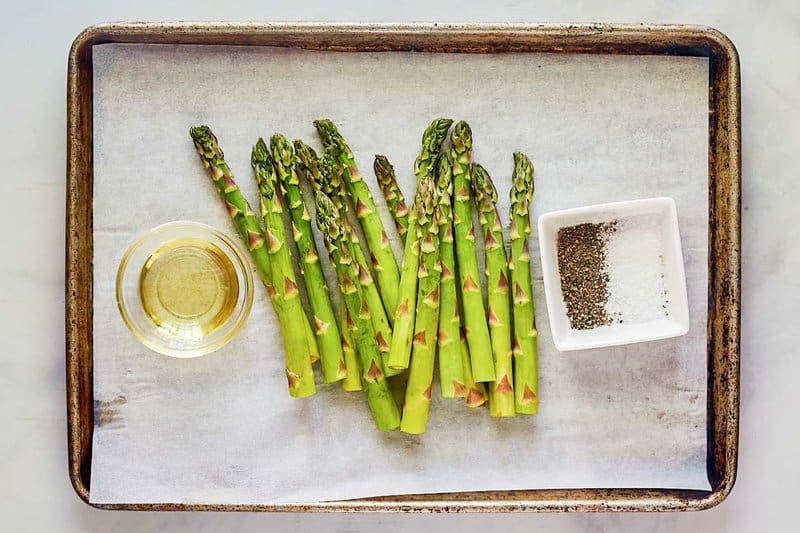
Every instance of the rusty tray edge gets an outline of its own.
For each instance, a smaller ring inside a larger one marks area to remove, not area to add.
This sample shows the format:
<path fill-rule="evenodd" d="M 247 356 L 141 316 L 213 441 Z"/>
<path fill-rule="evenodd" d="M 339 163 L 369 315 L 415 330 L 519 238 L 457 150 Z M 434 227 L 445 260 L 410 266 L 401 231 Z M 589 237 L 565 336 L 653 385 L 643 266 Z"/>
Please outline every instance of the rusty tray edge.
<path fill-rule="evenodd" d="M 658 511 L 703 510 L 717 505 L 728 496 L 736 480 L 739 423 L 741 182 L 740 81 L 738 52 L 730 39 L 713 28 L 688 25 L 578 24 L 471 24 L 225 23 L 131 23 L 102 24 L 88 27 L 75 38 L 68 57 L 65 294 L 66 363 L 69 476 L 76 493 L 85 503 L 101 509 L 147 510 L 313 512 L 369 512 Z M 93 413 L 92 384 L 92 46 L 109 42 L 288 46 L 322 50 L 399 50 L 478 53 L 526 52 L 687 55 L 709 57 L 709 305 L 707 347 L 709 371 L 708 475 L 712 491 L 661 489 L 556 489 L 476 492 L 396 496 L 305 504 L 222 505 L 167 503 L 141 504 L 90 504 L 89 494 Z"/>

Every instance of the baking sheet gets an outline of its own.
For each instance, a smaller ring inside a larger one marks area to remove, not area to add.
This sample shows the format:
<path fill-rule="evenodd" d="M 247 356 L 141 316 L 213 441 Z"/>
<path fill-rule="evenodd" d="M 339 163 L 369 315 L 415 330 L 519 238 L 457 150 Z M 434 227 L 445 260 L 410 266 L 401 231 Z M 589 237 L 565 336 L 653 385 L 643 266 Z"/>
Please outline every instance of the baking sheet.
<path fill-rule="evenodd" d="M 707 111 L 708 62 L 706 58 L 536 54 L 470 55 L 311 52 L 271 48 L 108 44 L 94 47 L 94 394 L 96 407 L 90 500 L 97 503 L 269 503 L 318 501 L 394 494 L 503 489 L 607 487 L 710 488 L 706 476 Z M 197 360 L 175 360 L 149 352 L 124 328 L 114 301 L 114 275 L 125 248 L 140 234 L 157 224 L 182 218 L 205 222 L 236 236 L 188 138 L 189 125 L 211 124 L 246 195 L 257 198 L 249 170 L 249 150 L 255 139 L 277 130 L 318 143 L 310 121 L 321 116 L 334 119 L 350 143 L 379 203 L 383 204 L 370 172 L 373 153 L 385 153 L 396 165 L 401 186 L 408 196 L 413 188 L 411 167 L 423 128 L 435 115 L 469 120 L 475 135 L 475 158 L 493 174 L 500 194 L 500 214 L 507 219 L 512 150 L 528 152 L 537 168 L 533 215 L 560 208 L 653 196 L 672 196 L 676 199 L 684 251 L 692 326 L 686 337 L 637 345 L 560 354 L 552 347 L 538 261 L 533 264 L 540 352 L 540 416 L 499 420 L 434 394 L 428 432 L 420 437 L 375 431 L 362 395 L 324 384 L 310 400 L 288 398 L 276 319 L 264 295 L 256 299 L 249 321 L 237 338 L 222 350 Z"/>

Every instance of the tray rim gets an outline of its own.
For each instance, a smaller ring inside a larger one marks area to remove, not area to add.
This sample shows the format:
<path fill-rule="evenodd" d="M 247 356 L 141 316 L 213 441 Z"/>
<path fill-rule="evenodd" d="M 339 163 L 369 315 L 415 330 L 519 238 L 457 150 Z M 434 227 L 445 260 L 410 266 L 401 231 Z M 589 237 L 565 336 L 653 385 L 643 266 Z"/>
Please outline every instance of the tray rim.
<path fill-rule="evenodd" d="M 728 496 L 736 480 L 739 422 L 741 187 L 740 74 L 738 52 L 728 37 L 713 28 L 693 25 L 624 24 L 428 23 L 307 23 L 123 22 L 92 25 L 76 36 L 69 53 L 67 83 L 67 128 L 65 298 L 66 364 L 69 478 L 78 497 L 89 505 L 100 509 L 205 511 L 352 512 L 417 511 L 430 512 L 599 511 L 678 511 L 707 509 L 719 504 Z M 239 505 L 162 503 L 140 504 L 97 504 L 89 501 L 89 487 L 93 407 L 92 386 L 92 78 L 91 49 L 95 45 L 113 42 L 126 43 L 284 46 L 333 51 L 392 50 L 475 53 L 526 52 L 702 56 L 709 58 L 709 302 L 707 345 L 709 390 L 708 397 L 708 476 L 713 490 L 643 489 L 543 489 L 390 496 L 354 500 L 300 504 L 251 504 Z"/>

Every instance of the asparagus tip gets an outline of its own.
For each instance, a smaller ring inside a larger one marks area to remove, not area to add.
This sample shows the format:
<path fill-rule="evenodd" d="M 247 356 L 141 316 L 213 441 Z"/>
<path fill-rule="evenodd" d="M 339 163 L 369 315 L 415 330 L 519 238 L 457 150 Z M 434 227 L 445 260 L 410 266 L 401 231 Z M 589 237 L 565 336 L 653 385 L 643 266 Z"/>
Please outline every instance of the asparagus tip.
<path fill-rule="evenodd" d="M 197 147 L 202 149 L 206 152 L 212 151 L 218 144 L 215 136 L 208 125 L 200 125 L 198 126 L 190 127 L 189 133 L 193 141 Z"/>
<path fill-rule="evenodd" d="M 458 152 L 463 152 L 471 149 L 472 143 L 472 132 L 470 127 L 467 122 L 460 120 L 455 126 L 451 135 L 451 141 L 454 149 Z"/>
<path fill-rule="evenodd" d="M 530 173 L 530 177 L 532 180 L 533 168 L 532 163 L 528 157 L 524 153 L 520 152 L 514 152 L 513 156 L 515 164 L 515 175 L 524 176 Z"/>
<path fill-rule="evenodd" d="M 321 138 L 323 145 L 327 147 L 328 145 L 335 144 L 336 138 L 340 135 L 336 127 L 330 119 L 318 119 L 313 121 L 313 123 L 317 131 Z"/>
<path fill-rule="evenodd" d="M 373 166 L 374 172 L 377 178 L 381 183 L 394 181 L 394 169 L 386 156 L 377 154 L 374 157 L 374 162 Z"/>
<path fill-rule="evenodd" d="M 524 199 L 529 202 L 533 194 L 534 184 L 533 175 L 534 169 L 528 157 L 524 154 L 520 152 L 514 152 L 514 158 L 515 166 L 512 181 L 513 185 L 511 189 L 511 194 L 512 206 L 520 202 Z"/>
<path fill-rule="evenodd" d="M 260 166 L 271 165 L 270 155 L 266 143 L 262 137 L 261 136 L 253 147 L 251 154 L 251 164 L 253 168 Z"/>
<path fill-rule="evenodd" d="M 273 159 L 288 167 L 292 162 L 293 150 L 291 145 L 285 136 L 280 133 L 274 133 L 270 140 L 270 145 L 272 153 Z"/>
<path fill-rule="evenodd" d="M 311 146 L 304 142 L 300 139 L 293 140 L 293 145 L 296 152 L 301 158 L 316 159 L 317 157 L 316 151 Z"/>
<path fill-rule="evenodd" d="M 498 196 L 493 182 L 490 176 L 484 167 L 477 163 L 472 164 L 472 188 L 478 203 L 489 203 L 492 205 L 496 204 Z"/>

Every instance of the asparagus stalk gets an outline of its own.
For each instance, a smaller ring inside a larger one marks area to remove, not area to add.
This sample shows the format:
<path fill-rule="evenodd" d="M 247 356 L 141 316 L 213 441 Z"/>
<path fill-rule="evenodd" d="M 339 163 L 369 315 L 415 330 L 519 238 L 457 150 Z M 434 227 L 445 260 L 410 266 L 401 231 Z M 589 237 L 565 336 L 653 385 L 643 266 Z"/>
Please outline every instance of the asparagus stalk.
<path fill-rule="evenodd" d="M 363 389 L 361 381 L 361 373 L 359 364 L 352 335 L 353 321 L 348 312 L 344 301 L 342 299 L 340 312 L 342 325 L 341 330 L 343 351 L 344 351 L 346 370 L 346 376 L 342 383 L 342 388 L 346 391 L 360 391 Z"/>
<path fill-rule="evenodd" d="M 283 211 L 276 187 L 277 183 L 268 149 L 263 139 L 259 139 L 251 152 L 251 163 L 260 193 L 260 206 L 261 216 L 265 226 L 265 235 L 272 273 L 273 286 L 281 303 L 283 313 L 288 317 L 299 317 L 305 315 L 300 296 L 291 256 L 286 239 L 282 216 Z M 286 339 L 286 352 L 301 353 L 304 344 L 312 344 L 307 332 L 311 329 L 295 327 L 292 332 L 292 339 Z M 344 377 L 344 359 L 340 360 L 339 379 Z M 314 358 L 312 353 L 310 361 Z"/>
<path fill-rule="evenodd" d="M 375 339 L 375 335 L 369 315 L 369 310 L 362 296 L 362 289 L 357 279 L 358 275 L 351 252 L 353 246 L 346 231 L 342 227 L 340 214 L 329 197 L 320 191 L 316 192 L 317 215 L 317 224 L 324 237 L 331 261 L 335 268 L 342 297 L 353 323 L 351 331 L 362 371 L 362 379 L 369 406 L 376 425 L 380 430 L 389 431 L 400 425 L 400 415 L 399 410 L 389 389 L 380 353 Z"/>
<path fill-rule="evenodd" d="M 400 302 L 395 312 L 393 340 L 389 357 L 389 367 L 400 369 L 408 367 L 412 349 L 412 339 L 415 322 L 417 299 L 417 272 L 419 264 L 419 239 L 423 236 L 418 230 L 419 221 L 424 215 L 425 194 L 418 185 L 410 212 L 407 239 L 406 237 L 400 285 Z M 452 120 L 448 119 L 435 119 L 425 130 L 422 137 L 422 146 L 420 154 L 416 160 L 414 168 L 418 183 L 424 180 L 432 180 L 435 175 L 434 159 L 438 155 Z"/>
<path fill-rule="evenodd" d="M 436 171 L 437 158 L 441 150 L 442 145 L 447 136 L 450 127 L 453 121 L 446 118 L 437 118 L 432 121 L 425 130 L 422 137 L 422 145 L 420 154 L 415 161 L 414 170 L 417 180 L 428 175 L 434 176 Z"/>
<path fill-rule="evenodd" d="M 291 145 L 283 135 L 277 133 L 272 136 L 270 144 L 275 171 L 283 186 L 292 221 L 293 236 L 297 246 L 301 270 L 313 316 L 314 330 L 319 348 L 324 382 L 330 383 L 344 378 L 344 356 L 339 332 L 312 232 L 310 216 L 304 204 L 295 165 L 297 159 L 294 154 Z"/>
<path fill-rule="evenodd" d="M 320 360 L 320 354 L 315 331 L 312 328 L 307 316 L 303 316 L 302 322 L 309 346 L 310 358 L 312 365 Z"/>
<path fill-rule="evenodd" d="M 314 189 L 325 193 L 340 213 L 342 227 L 348 234 L 353 247 L 352 254 L 358 267 L 359 281 L 364 291 L 364 298 L 368 305 L 379 348 L 385 361 L 388 356 L 393 337 L 389 319 L 377 288 L 370 272 L 370 268 L 359 242 L 358 237 L 348 218 L 347 195 L 341 179 L 342 167 L 331 150 L 327 150 L 321 162 L 311 147 L 298 140 L 295 144 L 295 148 L 306 177 Z M 386 367 L 386 374 L 390 377 L 400 372 Z"/>
<path fill-rule="evenodd" d="M 305 326 L 296 316 L 291 316 L 285 308 L 284 301 L 274 287 L 273 272 L 270 261 L 266 238 L 260 227 L 257 217 L 236 184 L 232 172 L 225 161 L 223 152 L 219 146 L 217 139 L 209 127 L 204 125 L 190 128 L 190 135 L 205 168 L 210 170 L 213 183 L 225 205 L 237 231 L 247 246 L 259 276 L 266 288 L 274 307 L 280 323 L 281 332 L 285 343 L 286 373 L 290 395 L 294 397 L 305 397 L 315 393 L 315 386 L 311 361 L 311 350 Z M 304 312 L 301 316 L 306 320 Z"/>
<path fill-rule="evenodd" d="M 511 213 L 510 239 L 511 243 L 511 260 L 509 265 L 513 300 L 514 330 L 513 349 L 514 353 L 515 401 L 516 413 L 536 414 L 538 410 L 537 330 L 535 324 L 534 305 L 530 266 L 530 257 L 528 239 L 531 232 L 530 219 L 530 204 L 534 191 L 533 168 L 529 159 L 524 154 L 516 152 L 514 156 L 515 166 L 510 197 Z"/>
<path fill-rule="evenodd" d="M 418 234 L 418 219 L 417 210 L 422 208 L 421 202 L 418 198 L 420 194 L 418 190 L 411 208 L 407 237 L 405 244 L 400 285 L 400 302 L 395 315 L 392 342 L 387 362 L 388 367 L 395 369 L 403 369 L 408 368 L 411 355 L 416 312 L 419 261 L 420 255 L 420 244 Z"/>
<path fill-rule="evenodd" d="M 508 260 L 504 245 L 501 223 L 496 207 L 497 191 L 487 171 L 480 164 L 472 164 L 472 187 L 479 213 L 479 222 L 484 233 L 485 253 L 485 270 L 487 282 L 488 303 L 487 310 L 494 362 L 496 381 L 489 385 L 489 408 L 491 416 L 502 417 L 514 416 L 515 409 L 513 385 L 512 328 L 511 302 L 509 297 Z"/>
<path fill-rule="evenodd" d="M 486 387 L 484 383 L 476 383 L 472 375 L 470 357 L 465 329 L 461 326 L 460 331 L 460 337 L 461 357 L 465 383 L 465 387 L 467 388 L 466 401 L 467 406 L 473 408 L 483 405 L 487 400 Z"/>
<path fill-rule="evenodd" d="M 385 156 L 376 154 L 374 160 L 373 168 L 377 180 L 383 193 L 389 211 L 392 216 L 401 240 L 405 243 L 409 222 L 409 213 L 405 203 L 405 199 L 397 183 L 394 168 Z"/>
<path fill-rule="evenodd" d="M 463 306 L 463 317 L 469 347 L 472 371 L 476 382 L 489 382 L 495 380 L 495 376 L 489 331 L 480 286 L 474 234 L 470 188 L 470 170 L 472 135 L 469 125 L 463 121 L 456 123 L 451 138 L 451 157 L 453 168 L 454 201 L 453 216 L 455 235 L 455 244 L 458 267 L 459 289 Z"/>
<path fill-rule="evenodd" d="M 420 237 L 420 258 L 417 305 L 412 351 L 405 400 L 400 428 L 403 432 L 415 434 L 424 433 L 429 413 L 436 349 L 439 314 L 439 286 L 440 270 L 438 248 L 438 201 L 434 182 L 429 176 L 425 176 L 418 182 L 418 188 L 423 199 L 423 207 L 418 213 L 418 218 Z"/>
<path fill-rule="evenodd" d="M 480 382 L 475 382 L 472 371 L 471 364 L 471 360 L 465 328 L 462 321 L 459 330 L 459 336 L 461 351 L 461 357 L 464 379 L 464 384 L 467 389 L 466 400 L 466 406 L 473 408 L 478 407 L 487 402 L 488 398 L 486 390 L 486 383 Z M 457 304 L 460 311 L 460 316 L 464 317 L 463 307 L 463 303 L 457 290 Z"/>
<path fill-rule="evenodd" d="M 454 249 L 452 206 L 452 174 L 451 163 L 447 154 L 441 154 L 436 176 L 440 210 L 441 214 L 438 233 L 441 262 L 441 284 L 440 315 L 438 339 L 438 358 L 441 395 L 446 398 L 465 398 L 468 391 L 465 384 L 459 332 L 461 320 L 458 309 Z"/>
<path fill-rule="evenodd" d="M 399 300 L 400 272 L 386 233 L 370 192 L 357 167 L 354 154 L 334 124 L 327 119 L 313 121 L 326 149 L 330 149 L 343 167 L 343 177 L 355 207 L 355 214 L 361 225 L 371 256 L 373 268 L 384 307 L 388 311 L 390 323 Z"/>

